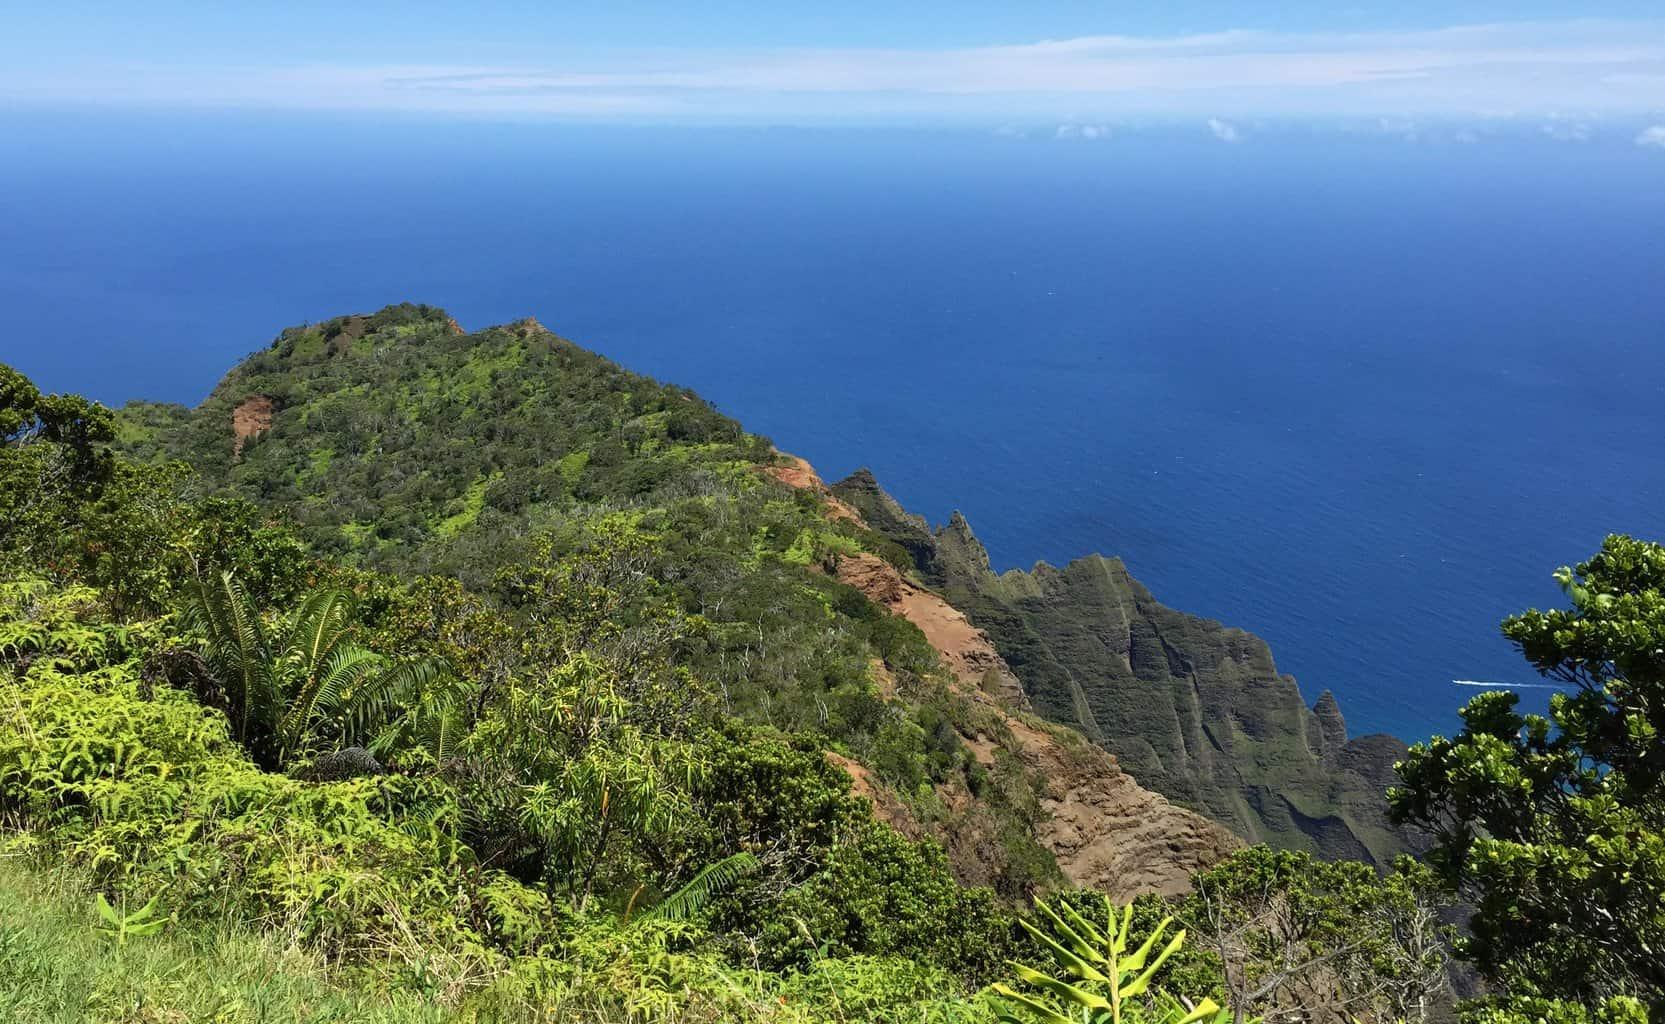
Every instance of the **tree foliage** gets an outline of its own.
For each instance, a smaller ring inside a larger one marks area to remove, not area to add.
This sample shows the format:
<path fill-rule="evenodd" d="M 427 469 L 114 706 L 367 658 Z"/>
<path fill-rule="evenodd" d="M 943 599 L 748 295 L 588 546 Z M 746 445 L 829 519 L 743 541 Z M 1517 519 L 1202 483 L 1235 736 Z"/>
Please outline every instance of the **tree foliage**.
<path fill-rule="evenodd" d="M 1446 988 L 1448 930 L 1439 916 L 1447 901 L 1425 867 L 1406 857 L 1385 875 L 1358 861 L 1324 862 L 1302 853 L 1259 846 L 1242 851 L 1193 878 L 1193 891 L 1173 908 L 1198 950 L 1210 957 L 1238 1022 L 1251 1012 L 1275 1021 L 1320 1019 L 1365 1024 L 1427 1021 L 1434 1016 Z"/>
<path fill-rule="evenodd" d="M 1518 713 L 1516 694 L 1495 691 L 1475 697 L 1462 711 L 1464 729 L 1454 738 L 1436 737 L 1413 748 L 1400 768 L 1403 784 L 1391 796 L 1395 816 L 1430 831 L 1437 843 L 1428 860 L 1474 907 L 1470 935 L 1460 947 L 1497 986 L 1530 997 L 1571 1000 L 1594 1006 L 1611 997 L 1632 996 L 1658 1004 L 1665 995 L 1665 695 L 1665 546 L 1613 535 L 1591 560 L 1556 573 L 1571 607 L 1523 613 L 1506 621 L 1502 630 L 1537 670 L 1570 688 L 1552 696 L 1548 716 Z"/>

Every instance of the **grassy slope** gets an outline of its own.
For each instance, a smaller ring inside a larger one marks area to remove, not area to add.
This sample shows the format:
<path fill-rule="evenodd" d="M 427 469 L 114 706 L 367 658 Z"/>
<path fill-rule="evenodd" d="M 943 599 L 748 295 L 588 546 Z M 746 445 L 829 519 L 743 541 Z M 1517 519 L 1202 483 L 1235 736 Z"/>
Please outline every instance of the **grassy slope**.
<path fill-rule="evenodd" d="M 933 976 L 889 962 L 859 959 L 820 961 L 801 973 L 784 976 L 741 970 L 703 979 L 714 991 L 681 988 L 692 983 L 671 962 L 646 964 L 643 973 L 599 973 L 585 986 L 556 999 L 539 999 L 513 987 L 476 993 L 459 1005 L 452 993 L 424 992 L 361 968 L 353 972 L 331 967 L 288 935 L 229 923 L 171 923 L 161 933 L 120 943 L 104 931 L 84 879 L 70 872 L 33 869 L 17 856 L 0 856 L 0 1020 L 10 1024 L 552 1024 L 577 1020 L 595 1024 L 673 1020 L 686 1024 L 732 1021 L 756 1024 L 846 1024 L 874 1020 L 930 1024 L 986 1024 L 993 1019 L 987 1001 L 933 988 Z"/>
<path fill-rule="evenodd" d="M 98 931 L 93 901 L 72 879 L 32 872 L 15 859 L 0 859 L 0 1019 L 18 1024 L 70 1024 L 74 1022 L 137 1024 L 280 1022 L 353 1022 L 357 1024 L 427 1024 L 460 1019 L 456 1015 L 433 1008 L 419 993 L 374 993 L 328 970 L 315 957 L 276 937 L 222 927 L 169 928 L 159 935 L 118 944 Z"/>

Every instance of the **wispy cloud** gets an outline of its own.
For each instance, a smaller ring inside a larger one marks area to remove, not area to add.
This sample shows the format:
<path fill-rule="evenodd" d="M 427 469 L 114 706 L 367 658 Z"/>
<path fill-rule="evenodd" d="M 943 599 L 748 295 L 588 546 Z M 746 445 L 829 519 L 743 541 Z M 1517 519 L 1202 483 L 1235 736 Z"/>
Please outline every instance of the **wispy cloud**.
<path fill-rule="evenodd" d="M 1242 133 L 1233 123 L 1217 118 L 1209 118 L 1206 123 L 1209 130 L 1217 140 L 1228 143 L 1236 143 L 1242 140 Z"/>
<path fill-rule="evenodd" d="M 1665 149 L 1665 123 L 1646 128 L 1636 136 L 1635 142 L 1638 146 Z"/>
<path fill-rule="evenodd" d="M 1592 129 L 1589 124 L 1578 121 L 1553 121 L 1542 126 L 1541 131 L 1544 136 L 1554 141 L 1578 143 L 1591 141 Z"/>
<path fill-rule="evenodd" d="M 835 116 L 936 113 L 949 115 L 1103 117 L 1146 111 L 1228 116 L 1287 113 L 1434 114 L 1644 111 L 1665 109 L 1665 21 L 1570 20 L 1452 27 L 1440 30 L 1321 33 L 1235 31 L 1162 38 L 1107 35 L 973 48 L 934 50 L 868 49 L 684 50 L 598 56 L 557 56 L 538 66 L 415 66 L 69 67 L 0 69 L 0 96 L 18 99 L 539 113 L 578 115 Z"/>
<path fill-rule="evenodd" d="M 1065 140 L 1079 139 L 1091 141 L 1096 140 L 1109 139 L 1112 134 L 1111 126 L 1096 124 L 1081 124 L 1067 123 L 1058 125 L 1054 133 L 1054 139 Z"/>

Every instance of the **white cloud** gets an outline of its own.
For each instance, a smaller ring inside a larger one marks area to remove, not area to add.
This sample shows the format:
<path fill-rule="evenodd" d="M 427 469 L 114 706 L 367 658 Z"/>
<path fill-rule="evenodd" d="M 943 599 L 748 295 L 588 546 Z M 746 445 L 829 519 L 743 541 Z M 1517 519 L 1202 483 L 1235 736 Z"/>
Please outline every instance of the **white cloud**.
<path fill-rule="evenodd" d="M 1555 141 L 1580 143 L 1589 141 L 1592 137 L 1592 130 L 1589 124 L 1578 122 L 1559 122 L 1553 121 L 1542 126 L 1541 131 L 1548 138 Z"/>
<path fill-rule="evenodd" d="M 366 65 L 12 64 L 0 66 L 0 102 L 33 101 L 419 110 L 613 117 L 872 117 L 938 115 L 1078 123 L 1136 113 L 1229 117 L 1308 113 L 1377 116 L 1452 115 L 1488 111 L 1546 114 L 1556 109 L 1637 113 L 1665 108 L 1665 19 L 1637 21 L 1571 20 L 1473 25 L 1432 30 L 1292 33 L 1239 30 L 1171 37 L 1096 36 L 958 49 L 693 49 L 613 54 L 557 54 L 537 65 L 381 66 Z"/>
<path fill-rule="evenodd" d="M 1216 118 L 1209 118 L 1206 124 L 1211 132 L 1218 140 L 1228 143 L 1236 143 L 1242 140 L 1242 133 L 1233 123 Z"/>
<path fill-rule="evenodd" d="M 1108 139 L 1111 135 L 1111 129 L 1108 125 L 1066 123 L 1058 125 L 1054 134 L 1054 139 L 1065 140 L 1072 139 L 1093 140 Z"/>
<path fill-rule="evenodd" d="M 1635 143 L 1639 146 L 1665 149 L 1665 123 L 1648 127 L 1638 134 L 1635 139 Z"/>
<path fill-rule="evenodd" d="M 1400 137 L 1413 141 L 1418 138 L 1419 130 L 1417 123 L 1408 119 L 1383 117 L 1378 119 L 1376 123 L 1377 129 L 1381 134 Z"/>

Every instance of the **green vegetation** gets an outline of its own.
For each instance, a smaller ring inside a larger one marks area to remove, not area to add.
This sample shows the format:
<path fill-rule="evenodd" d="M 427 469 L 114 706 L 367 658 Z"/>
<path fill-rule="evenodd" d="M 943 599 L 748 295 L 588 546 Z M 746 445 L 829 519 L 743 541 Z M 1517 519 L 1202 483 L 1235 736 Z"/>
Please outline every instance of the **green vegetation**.
<path fill-rule="evenodd" d="M 1463 951 L 1499 987 L 1528 998 L 1595 1005 L 1623 995 L 1659 1001 L 1665 994 L 1665 632 L 1665 547 L 1615 535 L 1589 561 L 1556 574 L 1573 607 L 1563 610 L 1531 611 L 1507 620 L 1503 631 L 1541 673 L 1570 687 L 1551 698 L 1549 717 L 1518 714 L 1515 694 L 1499 692 L 1478 695 L 1462 711 L 1465 729 L 1455 738 L 1436 737 L 1413 748 L 1401 769 L 1403 784 L 1391 794 L 1396 816 L 1429 830 L 1436 840 L 1428 861 L 1475 909 Z M 1555 1019 L 1583 1019 L 1562 1008 L 1529 1010 Z"/>
<path fill-rule="evenodd" d="M 1380 1021 L 1429 1020 L 1445 992 L 1449 932 L 1440 918 L 1450 901 L 1426 868 L 1406 856 L 1385 874 L 1357 861 L 1320 861 L 1303 853 L 1261 847 L 1249 848 L 1194 878 L 1192 891 L 1169 910 L 1187 930 L 1197 951 L 1190 963 L 1195 983 L 1218 976 L 1221 1000 L 1235 1009 L 1238 1024 L 1249 1009 L 1266 1012 L 1270 1018 L 1298 1013 Z"/>
<path fill-rule="evenodd" d="M 318 957 L 274 932 L 222 926 L 192 929 L 169 925 L 119 945 L 101 931 L 93 897 L 71 879 L 28 871 L 14 860 L 0 860 L 0 999 L 0 1019 L 28 1024 L 207 1022 L 246 1024 L 263 1021 L 352 1022 L 360 1024 L 436 1024 L 452 1016 L 436 1008 L 420 993 L 378 993 L 361 988 L 335 973 Z"/>
<path fill-rule="evenodd" d="M 870 757 L 908 785 L 967 772 L 969 759 L 896 744 L 894 723 L 948 715 L 940 665 L 919 634 L 785 552 L 856 550 L 858 543 L 739 461 L 709 487 L 651 501 L 594 498 L 547 517 L 531 537 L 500 549 L 484 583 L 382 572 L 330 557 L 251 500 L 210 489 L 187 466 L 129 462 L 108 447 L 28 419 L 38 407 L 77 407 L 84 418 L 109 420 L 95 405 L 40 399 L 22 382 L 4 453 L 10 524 L 0 608 L 0 817 L 17 831 L 7 844 L 28 862 L 64 872 L 108 901 L 134 943 L 150 941 L 160 907 L 170 934 L 250 933 L 306 948 L 349 990 L 414 987 L 460 1015 L 497 1005 L 529 1020 L 555 1006 L 597 1017 L 806 1020 L 973 1014 L 964 1000 L 997 971 L 1013 938 L 1010 905 L 988 890 L 961 887 L 940 847 L 907 840 L 873 819 L 825 750 Z M 909 692 L 887 699 L 876 690 L 874 663 Z M 704 440 L 674 471 L 703 474 Z M 91 556 L 107 537 L 119 537 L 121 562 Z M 387 547 L 373 537 L 352 560 L 375 563 Z M 279 438 L 246 438 L 239 466 Z M 97 472 L 26 473 L 38 466 L 85 466 Z M 669 415 L 656 421 L 684 439 L 691 428 Z"/>
<path fill-rule="evenodd" d="M 1073 980 L 1067 981 L 1023 964 L 1015 965 L 1016 974 L 1035 994 L 1025 994 L 1004 983 L 993 986 L 1001 998 L 1001 1021 L 1055 1024 L 1085 1015 L 1094 1022 L 1141 1024 L 1225 1024 L 1231 1014 L 1207 998 L 1195 1004 L 1164 995 L 1154 997 L 1161 1005 L 1150 1011 L 1145 1000 L 1152 995 L 1152 980 L 1169 958 L 1184 945 L 1185 931 L 1181 930 L 1159 948 L 1172 919 L 1162 919 L 1137 948 L 1129 950 L 1135 908 L 1130 904 L 1120 912 L 1105 898 L 1101 928 L 1066 903 L 1056 911 L 1043 904 L 1036 908 L 1048 927 L 1043 928 L 1024 920 L 1023 926 Z"/>
<path fill-rule="evenodd" d="M 589 655 L 599 659 L 638 721 L 696 723 L 729 716 L 784 733 L 816 735 L 818 745 L 869 766 L 946 846 L 950 865 L 1012 901 L 1061 880 L 1050 854 L 1034 841 L 1036 779 L 1013 757 L 991 779 L 960 738 L 978 734 L 969 709 L 949 696 L 940 661 L 919 632 L 817 569 L 882 541 L 857 525 L 829 522 L 818 499 L 779 486 L 758 471 L 774 450 L 690 393 L 627 372 L 527 322 L 460 336 L 440 310 L 402 306 L 287 331 L 231 372 L 200 409 L 159 412 L 155 405 L 130 406 L 117 418 L 150 425 L 128 452 L 157 466 L 143 472 L 175 474 L 187 509 L 208 501 L 281 515 L 306 553 L 287 556 L 280 571 L 292 575 L 323 559 L 335 588 L 359 591 L 374 630 L 382 608 L 404 618 L 404 632 L 384 632 L 372 649 L 402 657 L 407 643 L 456 662 L 459 676 L 500 685 L 515 671 Z M 454 632 L 486 630 L 495 645 L 467 665 L 405 610 L 409 592 L 437 588 L 440 576 L 462 584 L 446 601 L 478 608 L 469 625 L 445 623 Z M 291 606 L 305 595 L 292 579 L 268 586 L 276 553 L 237 579 L 269 607 Z M 237 438 L 238 409 L 254 398 L 272 413 L 264 430 Z M 898 684 L 889 697 L 877 691 L 876 663 Z M 181 564 L 168 579 L 194 580 L 195 567 Z M 145 606 L 163 611 L 176 603 L 168 592 Z"/>
<path fill-rule="evenodd" d="M 312 592 L 291 614 L 270 616 L 274 630 L 235 575 L 228 571 L 190 587 L 180 620 L 187 630 L 203 637 L 205 660 L 193 677 L 220 684 L 213 691 L 199 690 L 197 697 L 206 704 L 223 704 L 235 737 L 265 769 L 280 769 L 332 742 L 334 746 L 363 737 L 371 728 L 388 723 L 396 706 L 415 707 L 418 695 L 450 671 L 443 659 L 429 658 L 394 664 L 349 640 L 356 619 L 350 594 L 329 588 Z"/>
<path fill-rule="evenodd" d="M 1242 679 L 1201 660 L 1220 633 L 1150 604 L 1100 566 L 1072 583 L 1042 572 L 989 580 L 942 567 L 981 550 L 897 528 L 871 500 L 867 526 L 829 517 L 821 496 L 770 480 L 773 449 L 688 394 L 633 376 L 527 323 L 461 336 L 437 310 L 407 306 L 288 332 L 231 374 L 202 409 L 132 406 L 119 416 L 78 398 L 46 395 L 0 366 L 0 967 L 0 1016 L 21 1021 L 863 1021 L 1390 1022 L 1440 1019 L 1454 902 L 1473 910 L 1456 947 L 1491 985 L 1465 1021 L 1644 1022 L 1662 996 L 1661 657 L 1665 642 L 1665 549 L 1619 537 L 1564 579 L 1573 608 L 1510 619 L 1505 630 L 1536 666 L 1573 686 L 1545 719 L 1516 715 L 1506 694 L 1477 698 L 1462 735 L 1417 746 L 1407 756 L 1393 811 L 1433 843 L 1427 861 L 1383 861 L 1354 804 L 1335 814 L 1374 864 L 1252 846 L 1195 875 L 1189 892 L 1124 904 L 1067 884 L 1041 839 L 1045 783 L 1014 733 L 1041 726 L 960 689 L 920 630 L 836 579 L 841 560 L 865 554 L 917 569 L 982 617 L 1009 610 L 1058 658 L 1063 612 L 1025 601 L 1107 579 L 1133 596 L 1135 669 L 1179 657 L 1219 692 L 1282 693 L 1269 665 Z M 1298 727 L 1303 761 L 1383 783 L 1323 707 Z M 1258 749 L 1239 736 L 1219 757 Z M 1296 830 L 1319 843 L 1313 816 Z"/>
<path fill-rule="evenodd" d="M 840 497 L 861 511 L 869 524 L 906 552 L 910 564 L 986 632 L 1019 677 L 1038 714 L 1079 730 L 1109 751 L 1144 785 L 1254 841 L 1328 857 L 1366 860 L 1385 869 L 1410 843 L 1388 820 L 1383 794 L 1404 746 L 1386 735 L 1349 739 L 1339 709 L 1327 692 L 1309 709 L 1293 680 L 1278 673 L 1266 644 L 1253 635 L 1165 607 L 1116 560 L 1090 555 L 1059 569 L 1046 565 L 997 575 L 968 523 L 956 513 L 947 525 L 934 531 L 898 505 L 865 469 L 833 487 Z"/>

